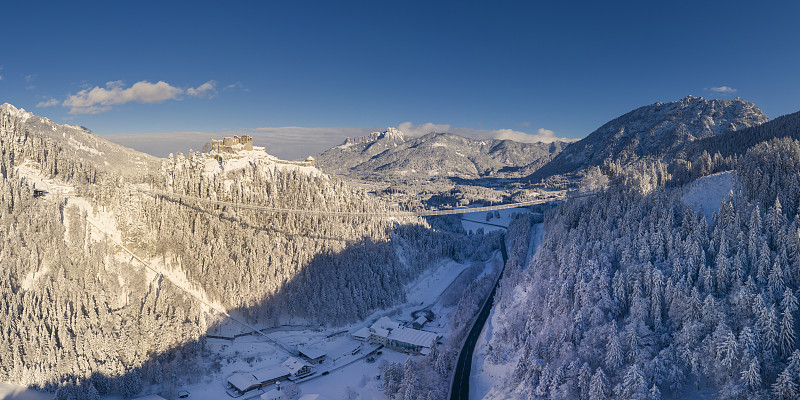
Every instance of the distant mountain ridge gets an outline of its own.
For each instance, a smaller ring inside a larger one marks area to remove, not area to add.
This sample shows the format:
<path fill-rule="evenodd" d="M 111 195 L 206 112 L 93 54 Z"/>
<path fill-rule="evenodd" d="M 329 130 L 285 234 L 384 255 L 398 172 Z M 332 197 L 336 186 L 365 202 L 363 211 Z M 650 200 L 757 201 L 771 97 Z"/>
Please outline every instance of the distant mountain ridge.
<path fill-rule="evenodd" d="M 658 103 L 638 108 L 605 124 L 583 139 L 570 145 L 550 162 L 532 174 L 528 179 L 535 181 L 554 175 L 574 172 L 592 166 L 600 166 L 606 159 L 619 160 L 622 164 L 647 156 L 661 157 L 674 152 L 687 144 L 697 140 L 721 135 L 760 125 L 768 121 L 767 116 L 754 104 L 738 98 L 731 100 L 710 100 L 692 96 L 688 96 L 680 100 L 667 103 Z"/>
<path fill-rule="evenodd" d="M 428 179 L 438 177 L 455 177 L 467 179 L 477 179 L 486 177 L 503 178 L 515 178 L 527 175 L 551 159 L 566 146 L 566 142 L 540 143 L 522 143 L 509 140 L 498 140 L 494 139 L 476 140 L 449 133 L 432 133 L 419 137 L 407 138 L 399 129 L 389 128 L 387 130 L 356 138 L 348 138 L 345 142 L 322 153 L 317 157 L 316 164 L 325 171 L 348 177 L 363 179 L 386 177 L 408 179 Z"/>

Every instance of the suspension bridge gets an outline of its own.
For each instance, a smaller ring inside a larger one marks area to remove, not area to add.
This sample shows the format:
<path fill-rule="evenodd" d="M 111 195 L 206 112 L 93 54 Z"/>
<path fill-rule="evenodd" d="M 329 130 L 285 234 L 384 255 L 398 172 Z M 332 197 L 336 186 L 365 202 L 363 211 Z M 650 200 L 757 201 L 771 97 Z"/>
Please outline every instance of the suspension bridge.
<path fill-rule="evenodd" d="M 160 197 L 179 202 L 192 202 L 265 212 L 310 215 L 355 216 L 390 217 L 420 217 L 450 215 L 493 211 L 506 209 L 519 208 L 566 199 L 564 193 L 552 197 L 542 198 L 526 201 L 480 207 L 433 210 L 406 211 L 393 209 L 377 212 L 338 210 L 322 210 L 282 208 L 210 199 L 191 195 L 163 191 L 137 188 L 137 191 L 156 197 Z"/>

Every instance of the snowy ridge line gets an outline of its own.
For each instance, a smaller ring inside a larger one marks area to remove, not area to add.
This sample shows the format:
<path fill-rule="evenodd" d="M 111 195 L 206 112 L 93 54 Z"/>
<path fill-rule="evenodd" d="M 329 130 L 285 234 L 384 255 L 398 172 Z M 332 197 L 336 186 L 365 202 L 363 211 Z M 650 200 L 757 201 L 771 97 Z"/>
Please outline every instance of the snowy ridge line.
<path fill-rule="evenodd" d="M 238 323 L 251 330 L 263 336 L 269 342 L 275 346 L 294 356 L 295 354 L 282 344 L 270 337 L 265 333 L 243 321 L 229 314 L 226 310 L 217 308 L 217 307 L 204 299 L 185 289 L 179 285 L 174 285 L 193 298 L 210 309 L 217 312 L 233 321 Z M 86 221 L 96 229 L 103 234 L 116 245 L 142 264 L 146 268 L 155 273 L 157 278 L 166 279 L 172 282 L 170 278 L 150 265 L 149 263 L 138 256 L 120 242 L 116 240 L 107 232 L 102 229 L 87 216 Z"/>
<path fill-rule="evenodd" d="M 336 211 L 292 209 L 270 207 L 257 205 L 216 200 L 207 199 L 195 196 L 179 194 L 164 191 L 141 189 L 137 188 L 136 190 L 157 197 L 165 197 L 180 201 L 186 199 L 211 204 L 229 206 L 238 208 L 270 212 L 312 215 L 357 216 L 370 216 L 393 217 L 397 216 L 416 217 L 463 214 L 470 213 L 491 211 L 523 207 L 545 203 L 558 200 L 564 200 L 566 196 L 559 196 L 555 198 L 551 198 L 489 206 L 470 208 L 465 208 L 442 210 L 406 211 L 388 210 L 384 212 Z"/>

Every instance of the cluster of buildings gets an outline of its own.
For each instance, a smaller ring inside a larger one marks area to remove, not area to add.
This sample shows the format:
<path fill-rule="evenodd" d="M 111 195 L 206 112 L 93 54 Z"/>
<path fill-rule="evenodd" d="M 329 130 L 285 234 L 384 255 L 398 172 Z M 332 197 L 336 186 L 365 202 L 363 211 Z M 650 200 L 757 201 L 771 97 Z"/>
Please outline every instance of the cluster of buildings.
<path fill-rule="evenodd" d="M 249 391 L 262 388 L 271 384 L 285 380 L 295 380 L 307 377 L 314 373 L 313 367 L 305 362 L 295 357 L 290 357 L 280 365 L 261 369 L 255 371 L 232 374 L 228 379 L 227 392 L 231 397 L 239 397 Z"/>
<path fill-rule="evenodd" d="M 352 334 L 355 339 L 385 346 L 395 350 L 412 353 L 425 355 L 430 353 L 432 347 L 441 337 L 441 335 L 431 332 L 424 331 L 416 328 L 421 328 L 427 320 L 423 317 L 419 318 L 412 323 L 412 327 L 404 326 L 384 316 L 368 327 L 363 328 Z"/>

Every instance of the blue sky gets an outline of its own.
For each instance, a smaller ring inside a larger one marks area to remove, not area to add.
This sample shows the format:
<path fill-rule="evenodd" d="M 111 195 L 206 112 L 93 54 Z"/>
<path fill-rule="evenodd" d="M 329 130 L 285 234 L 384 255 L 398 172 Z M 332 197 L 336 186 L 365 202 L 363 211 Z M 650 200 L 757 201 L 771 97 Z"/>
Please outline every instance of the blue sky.
<path fill-rule="evenodd" d="M 31 6 L 21 1 L 3 5 L 0 100 L 62 123 L 78 124 L 142 150 L 173 138 L 201 138 L 233 132 L 257 134 L 270 153 L 289 158 L 315 153 L 350 136 L 401 124 L 414 135 L 429 129 L 453 131 L 475 137 L 506 137 L 524 140 L 583 137 L 607 121 L 637 107 L 659 101 L 673 101 L 690 94 L 710 98 L 741 97 L 758 105 L 771 118 L 800 110 L 800 23 L 800 3 L 795 1 L 755 2 L 718 1 L 628 2 L 444 2 L 440 1 L 350 2 L 193 2 L 55 2 Z"/>

